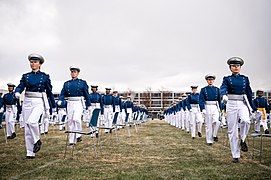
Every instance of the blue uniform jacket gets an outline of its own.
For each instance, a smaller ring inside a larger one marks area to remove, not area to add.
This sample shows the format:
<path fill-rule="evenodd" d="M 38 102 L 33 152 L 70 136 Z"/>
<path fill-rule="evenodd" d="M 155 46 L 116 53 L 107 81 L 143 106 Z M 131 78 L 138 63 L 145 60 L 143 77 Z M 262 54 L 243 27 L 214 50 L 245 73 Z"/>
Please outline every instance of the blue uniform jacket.
<path fill-rule="evenodd" d="M 185 112 L 187 108 L 187 98 L 183 100 L 182 103 L 182 107 Z"/>
<path fill-rule="evenodd" d="M 199 103 L 199 104 L 201 111 L 204 109 L 205 109 L 205 101 L 218 101 L 218 104 L 221 111 L 221 102 L 220 89 L 218 87 L 212 86 L 207 86 L 203 88 L 202 88 L 200 92 Z"/>
<path fill-rule="evenodd" d="M 231 74 L 233 75 L 228 76 L 223 78 L 223 80 L 222 84 L 220 88 L 221 96 L 230 94 L 241 95 L 247 95 L 248 100 L 251 107 L 253 108 L 252 97 L 252 91 L 250 85 L 250 83 L 248 77 L 239 74 L 237 75 Z"/>
<path fill-rule="evenodd" d="M 90 99 L 90 103 L 100 103 L 101 111 L 103 111 L 103 107 L 102 96 L 100 93 L 94 92 L 96 93 L 92 93 L 89 95 Z"/>
<path fill-rule="evenodd" d="M 268 106 L 267 100 L 263 97 L 259 98 L 261 97 L 257 97 L 253 100 L 254 110 L 255 112 L 257 109 L 258 108 L 265 108 L 266 112 L 266 113 L 270 113 L 269 104 Z"/>
<path fill-rule="evenodd" d="M 129 101 L 126 101 L 124 104 L 125 113 L 127 114 L 127 110 L 128 108 L 132 108 L 133 110 L 134 105 L 133 107 L 133 102 Z"/>
<path fill-rule="evenodd" d="M 89 94 L 87 93 L 89 92 L 87 83 L 84 80 L 76 78 L 77 79 L 72 79 L 65 82 L 62 89 L 60 94 L 58 98 L 59 100 L 64 101 L 65 99 L 65 97 L 82 97 L 82 95 L 85 99 L 86 108 L 88 108 L 88 106 L 90 106 Z"/>
<path fill-rule="evenodd" d="M 189 111 L 191 108 L 191 104 L 199 104 L 199 95 L 200 97 L 199 93 L 195 93 L 194 95 L 192 92 L 192 94 L 188 96 L 187 101 L 187 107 Z"/>
<path fill-rule="evenodd" d="M 114 97 L 110 94 L 106 95 L 105 94 L 102 98 L 102 101 L 103 105 L 112 105 L 113 107 L 113 112 L 115 112 L 115 106 Z M 103 114 L 104 113 L 103 109 L 101 113 Z"/>
<path fill-rule="evenodd" d="M 120 112 L 122 112 L 123 107 L 122 106 L 122 102 L 120 97 L 118 96 L 116 97 L 114 97 L 114 99 L 115 105 L 119 105 L 120 107 Z"/>
<path fill-rule="evenodd" d="M 15 93 L 17 92 L 22 93 L 26 88 L 26 91 L 35 92 L 46 92 L 47 96 L 50 100 L 52 104 L 52 107 L 55 108 L 56 106 L 56 105 L 52 91 L 52 87 L 51 82 L 49 75 L 42 72 L 41 71 L 35 72 L 32 71 L 32 72 L 27 73 L 22 75 L 22 77 L 20 81 L 20 84 L 16 87 L 15 92 Z"/>

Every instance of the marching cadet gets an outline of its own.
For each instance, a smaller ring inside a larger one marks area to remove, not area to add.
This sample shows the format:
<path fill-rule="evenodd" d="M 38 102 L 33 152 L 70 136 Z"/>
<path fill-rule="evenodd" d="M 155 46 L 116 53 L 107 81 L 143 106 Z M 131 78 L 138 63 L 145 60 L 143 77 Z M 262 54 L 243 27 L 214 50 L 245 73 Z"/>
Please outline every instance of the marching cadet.
<path fill-rule="evenodd" d="M 121 124 L 122 126 L 120 127 L 124 128 L 124 126 L 126 122 L 125 123 L 126 114 L 124 108 L 125 100 L 124 102 L 124 97 L 122 96 L 120 96 L 121 100 L 121 108 L 122 106 L 121 119 L 122 119 Z"/>
<path fill-rule="evenodd" d="M 240 134 L 241 140 L 240 144 L 242 152 L 247 152 L 248 148 L 245 141 L 250 127 L 250 115 L 252 111 L 253 104 L 252 103 L 252 91 L 250 85 L 249 79 L 245 76 L 240 74 L 241 66 L 245 63 L 242 59 L 238 57 L 231 57 L 227 62 L 232 73 L 232 75 L 223 78 L 222 84 L 220 88 L 222 98 L 222 102 L 226 104 L 227 102 L 226 109 L 226 114 L 228 125 L 228 131 L 230 143 L 231 150 L 233 158 L 233 163 L 239 163 L 240 154 L 240 150 L 238 142 L 238 123 L 240 123 Z"/>
<path fill-rule="evenodd" d="M 53 95 L 51 81 L 49 75 L 42 72 L 40 70 L 41 65 L 44 63 L 44 58 L 37 54 L 30 54 L 28 57 L 32 71 L 28 73 L 22 75 L 20 82 L 20 84 L 16 87 L 15 92 L 15 98 L 19 99 L 22 92 L 26 89 L 22 109 L 22 114 L 25 125 L 25 138 L 27 154 L 26 157 L 28 159 L 34 159 L 36 153 L 40 150 L 42 142 L 40 140 L 39 126 L 38 123 L 40 117 L 45 110 L 49 110 L 50 106 L 49 108 L 48 97 L 52 103 L 52 107 L 55 108 L 56 106 Z"/>
<path fill-rule="evenodd" d="M 179 101 L 177 107 L 178 105 L 178 114 L 177 112 L 178 116 L 177 114 L 178 118 L 178 124 L 179 124 L 178 128 L 181 128 L 184 132 L 185 126 L 185 124 L 183 120 L 182 119 L 182 97 L 179 97 Z"/>
<path fill-rule="evenodd" d="M 2 129 L 2 121 L 4 110 L 4 101 L 2 97 L 2 93 L 0 93 L 0 129 Z"/>
<path fill-rule="evenodd" d="M 104 106 L 103 110 L 104 120 L 105 128 L 112 128 L 113 116 L 113 115 L 115 111 L 115 103 L 114 98 L 110 92 L 111 88 L 104 88 L 106 89 L 106 93 L 102 98 L 103 108 Z M 105 133 L 112 132 L 111 130 L 105 129 Z"/>
<path fill-rule="evenodd" d="M 270 112 L 270 109 L 269 109 L 267 101 L 263 96 L 263 90 L 257 90 L 256 95 L 257 93 L 257 97 L 253 100 L 254 110 L 255 112 L 256 110 L 256 121 L 254 126 L 256 134 L 260 132 L 260 126 L 261 124 L 264 130 L 265 134 L 269 134 L 267 123 L 267 114 L 271 113 Z"/>
<path fill-rule="evenodd" d="M 92 85 L 91 88 L 92 93 L 90 93 L 90 104 L 91 104 L 89 108 L 89 122 L 92 117 L 92 112 L 93 114 L 94 109 L 101 109 L 101 111 L 103 111 L 103 107 L 102 96 L 101 94 L 97 92 L 98 88 L 98 86 L 96 85 Z M 101 121 L 101 117 L 100 115 L 98 119 L 97 128 L 98 128 L 104 123 L 102 122 Z M 96 131 L 96 137 L 98 137 L 98 131 Z M 88 128 L 89 123 L 88 121 L 87 126 Z M 93 130 L 95 130 L 94 128 Z"/>
<path fill-rule="evenodd" d="M 124 107 L 126 115 L 127 116 L 128 114 L 128 122 L 132 122 L 132 116 L 133 110 L 132 110 L 134 106 L 132 100 L 131 102 L 131 97 L 129 96 L 127 96 L 127 99 L 125 103 L 124 102 Z"/>
<path fill-rule="evenodd" d="M 122 101 L 118 94 L 118 91 L 114 91 L 113 93 L 115 108 L 115 113 L 118 112 L 119 112 L 117 119 L 117 124 L 122 124 L 122 118 L 121 113 L 123 108 L 122 105 Z M 118 129 L 121 127 L 117 127 Z"/>
<path fill-rule="evenodd" d="M 82 113 L 86 111 L 90 105 L 89 96 L 89 91 L 88 86 L 86 81 L 78 78 L 80 72 L 80 68 L 76 67 L 70 67 L 71 77 L 72 79 L 65 82 L 61 91 L 60 95 L 59 95 L 57 104 L 60 105 L 64 102 L 65 96 L 67 99 L 67 112 L 68 130 L 71 131 L 78 130 L 82 130 L 82 124 L 81 119 Z M 69 146 L 72 146 L 78 142 L 82 142 L 82 136 L 78 134 L 70 133 L 69 136 Z"/>
<path fill-rule="evenodd" d="M 59 130 L 61 131 L 65 130 L 65 125 L 67 117 L 67 101 L 65 100 L 63 100 L 60 105 L 57 105 L 58 119 L 57 117 L 59 124 Z"/>
<path fill-rule="evenodd" d="M 190 131 L 190 121 L 189 112 L 187 108 L 187 96 L 184 92 L 184 94 L 182 94 L 182 120 L 185 124 L 185 128 L 187 133 L 191 132 Z"/>
<path fill-rule="evenodd" d="M 217 136 L 220 125 L 219 116 L 220 116 L 221 104 L 220 89 L 214 86 L 214 80 L 216 79 L 216 75 L 209 74 L 205 76 L 205 78 L 208 84 L 209 85 L 201 89 L 200 93 L 199 102 L 200 108 L 205 118 L 206 134 L 206 140 L 208 145 L 212 145 L 214 140 L 214 142 L 218 142 L 218 138 Z"/>
<path fill-rule="evenodd" d="M 19 105 L 19 100 L 15 98 L 14 93 L 15 95 L 14 91 L 15 85 L 11 83 L 9 83 L 7 84 L 8 88 L 8 93 L 3 96 L 4 104 L 5 117 L 6 125 L 6 129 L 7 139 L 13 139 L 16 137 L 15 128 L 15 123 L 17 115 L 17 108 Z"/>
<path fill-rule="evenodd" d="M 191 133 L 192 139 L 195 139 L 196 128 L 196 124 L 197 124 L 198 130 L 198 136 L 201 137 L 202 137 L 202 133 L 201 135 L 202 130 L 202 126 L 203 122 L 202 116 L 199 105 L 199 93 L 197 93 L 197 87 L 199 86 L 191 86 L 192 91 L 191 95 L 188 96 L 187 101 L 187 107 L 190 112 L 190 119 Z"/>

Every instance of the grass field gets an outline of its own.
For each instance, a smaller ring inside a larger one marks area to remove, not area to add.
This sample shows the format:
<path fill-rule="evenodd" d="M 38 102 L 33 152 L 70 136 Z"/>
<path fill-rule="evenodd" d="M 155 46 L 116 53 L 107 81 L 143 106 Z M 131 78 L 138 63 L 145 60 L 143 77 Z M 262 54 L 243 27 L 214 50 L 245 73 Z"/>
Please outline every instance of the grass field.
<path fill-rule="evenodd" d="M 0 156 L 1 160 L 0 167 L 0 179 L 271 179 L 271 138 L 264 140 L 264 160 L 260 164 L 257 155 L 255 160 L 252 160 L 252 140 L 249 138 L 249 152 L 242 154 L 241 163 L 235 164 L 231 162 L 232 159 L 229 145 L 223 145 L 223 135 L 221 130 L 219 134 L 219 142 L 210 147 L 206 145 L 204 131 L 202 138 L 191 139 L 191 135 L 187 133 L 169 125 L 163 121 L 157 120 L 152 120 L 140 126 L 136 134 L 134 127 L 130 129 L 132 135 L 129 137 L 127 131 L 127 127 L 118 132 L 119 136 L 119 143 L 116 143 L 116 139 L 114 135 L 106 134 L 102 134 L 102 145 L 98 152 L 98 157 L 94 156 L 91 138 L 83 135 L 83 142 L 77 144 L 74 150 L 74 156 L 72 157 L 70 148 L 68 149 L 67 158 L 64 160 L 64 152 L 66 136 L 64 132 L 58 131 L 57 127 L 50 126 L 49 135 L 40 137 L 43 143 L 41 151 L 37 153 L 35 160 L 25 160 L 25 154 L 24 129 L 17 129 L 17 137 L 6 144 L 3 134 L 3 129 L 0 130 Z M 259 140 L 257 139 L 256 146 L 259 147 Z"/>

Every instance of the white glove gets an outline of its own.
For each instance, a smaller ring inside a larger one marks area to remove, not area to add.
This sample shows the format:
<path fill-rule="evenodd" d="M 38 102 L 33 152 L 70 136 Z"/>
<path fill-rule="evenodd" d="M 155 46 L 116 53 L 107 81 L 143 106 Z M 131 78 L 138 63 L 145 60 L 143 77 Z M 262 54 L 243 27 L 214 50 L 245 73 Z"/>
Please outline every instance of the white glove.
<path fill-rule="evenodd" d="M 50 117 L 50 113 L 49 110 L 45 110 L 47 111 L 44 113 L 44 118 L 49 118 Z"/>
<path fill-rule="evenodd" d="M 57 105 L 60 106 L 61 106 L 62 102 L 63 101 L 58 100 L 60 101 L 57 101 Z"/>
<path fill-rule="evenodd" d="M 83 112 L 84 114 L 88 114 L 90 112 L 88 110 L 84 109 Z"/>
<path fill-rule="evenodd" d="M 226 104 L 228 100 L 228 96 L 224 95 L 223 96 L 222 101 L 225 105 Z"/>
<path fill-rule="evenodd" d="M 16 98 L 19 99 L 20 99 L 21 95 L 19 92 L 16 92 L 15 95 Z"/>
<path fill-rule="evenodd" d="M 192 112 L 192 109 L 188 110 L 191 112 Z"/>
<path fill-rule="evenodd" d="M 204 109 L 203 108 L 202 113 L 205 117 L 206 113 L 206 110 Z"/>
<path fill-rule="evenodd" d="M 0 109 L 0 113 L 3 113 L 4 112 L 4 108 L 3 107 Z"/>

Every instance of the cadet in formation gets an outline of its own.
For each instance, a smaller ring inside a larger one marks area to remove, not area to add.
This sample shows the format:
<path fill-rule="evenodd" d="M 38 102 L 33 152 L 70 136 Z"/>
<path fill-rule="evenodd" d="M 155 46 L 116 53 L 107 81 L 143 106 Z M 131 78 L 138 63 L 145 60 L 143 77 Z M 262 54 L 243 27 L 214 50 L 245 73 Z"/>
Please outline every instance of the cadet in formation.
<path fill-rule="evenodd" d="M 104 122 L 105 128 L 112 128 L 113 116 L 113 115 L 115 111 L 115 103 L 114 98 L 110 92 L 111 88 L 106 88 L 106 93 L 102 98 L 103 107 L 103 112 L 102 112 L 104 115 Z M 111 134 L 111 130 L 105 129 L 105 133 L 106 133 L 110 132 Z"/>
<path fill-rule="evenodd" d="M 22 113 L 23 119 L 25 123 L 25 140 L 27 153 L 26 158 L 31 159 L 35 158 L 35 154 L 40 150 L 42 142 L 40 140 L 39 126 L 38 123 L 40 117 L 44 111 L 49 110 L 50 106 L 49 108 L 48 97 L 52 103 L 52 107 L 55 108 L 56 106 L 54 98 L 52 91 L 52 87 L 51 82 L 49 75 L 44 73 L 40 71 L 41 66 L 44 62 L 44 58 L 37 54 L 31 54 L 27 57 L 30 62 L 31 72 L 22 75 L 20 82 L 20 84 L 16 87 L 15 92 L 15 97 L 20 100 L 20 95 L 25 89 L 25 96 L 22 109 Z"/>
<path fill-rule="evenodd" d="M 262 126 L 265 134 L 269 134 L 267 123 L 267 114 L 271 113 L 270 112 L 270 111 L 267 100 L 263 97 L 263 90 L 257 90 L 256 95 L 257 93 L 257 97 L 253 100 L 254 110 L 256 112 L 255 115 L 255 125 L 254 123 L 255 132 L 258 133 L 260 132 L 260 126 Z"/>
<path fill-rule="evenodd" d="M 14 93 L 15 84 L 9 83 L 7 84 L 8 88 L 8 93 L 3 96 L 4 104 L 5 117 L 6 125 L 6 129 L 7 139 L 13 139 L 16 137 L 15 128 L 15 123 L 17 115 L 18 106 L 20 106 L 19 100 L 15 98 Z"/>
<path fill-rule="evenodd" d="M 197 87 L 199 86 L 191 86 L 192 92 L 192 94 L 188 96 L 187 103 L 187 107 L 190 112 L 190 126 L 192 139 L 195 139 L 196 129 L 196 125 L 197 123 L 198 131 L 198 136 L 201 137 L 202 137 L 202 128 L 203 120 L 199 105 L 199 93 L 197 93 Z"/>
<path fill-rule="evenodd" d="M 242 151 L 247 152 L 248 148 L 246 142 L 245 142 L 248 132 L 250 128 L 250 115 L 252 112 L 253 103 L 252 105 L 252 91 L 250 85 L 249 78 L 245 76 L 240 74 L 241 66 L 245 63 L 242 59 L 238 57 L 231 57 L 227 62 L 232 73 L 232 75 L 227 76 L 223 78 L 222 84 L 220 88 L 222 98 L 222 102 L 226 104 L 227 102 L 226 109 L 226 116 L 228 124 L 228 130 L 230 145 L 234 163 L 238 163 L 240 156 L 240 149 L 238 139 L 238 123 L 240 123 L 240 135 L 241 139 L 240 144 Z"/>
<path fill-rule="evenodd" d="M 123 124 L 123 120 L 121 115 L 123 107 L 122 105 L 122 101 L 118 94 L 118 91 L 114 91 L 113 93 L 115 108 L 115 113 L 117 112 L 119 113 L 117 117 L 117 122 L 115 122 L 119 125 L 122 125 Z M 116 128 L 118 129 L 121 127 L 119 126 Z"/>
<path fill-rule="evenodd" d="M 205 76 L 205 78 L 208 84 L 209 85 L 201 89 L 200 94 L 199 102 L 200 108 L 205 118 L 206 136 L 206 140 L 208 145 L 212 145 L 214 140 L 214 142 L 218 142 L 218 138 L 217 136 L 220 125 L 219 116 L 220 116 L 221 108 L 221 103 L 220 90 L 219 88 L 214 86 L 214 81 L 216 77 L 215 75 L 209 74 Z"/>
<path fill-rule="evenodd" d="M 4 101 L 2 97 L 2 93 L 0 93 L 0 129 L 2 129 L 2 122 L 4 110 Z"/>
<path fill-rule="evenodd" d="M 128 122 L 132 122 L 132 116 L 133 110 L 132 110 L 134 106 L 132 101 L 131 100 L 131 96 L 127 96 L 127 99 L 125 103 L 124 102 L 124 107 L 126 116 L 128 116 Z"/>
<path fill-rule="evenodd" d="M 98 86 L 96 85 L 92 85 L 91 88 L 92 93 L 90 93 L 90 104 L 91 104 L 89 108 L 89 122 L 92 116 L 92 112 L 93 114 L 94 109 L 101 109 L 101 111 L 103 111 L 103 107 L 102 96 L 101 94 L 97 92 L 98 88 Z M 103 123 L 102 121 L 101 123 L 101 116 L 99 115 L 97 126 L 98 129 Z M 93 129 L 93 130 L 97 130 L 96 133 L 96 137 L 98 137 L 98 131 L 97 129 Z M 94 136 L 93 134 L 92 136 Z M 88 125 L 87 126 L 88 128 Z"/>
<path fill-rule="evenodd" d="M 82 130 L 81 116 L 83 112 L 87 110 L 90 105 L 89 96 L 89 89 L 86 81 L 78 78 L 80 72 L 80 68 L 76 67 L 70 67 L 71 77 L 72 79 L 65 82 L 58 98 L 59 99 L 57 103 L 60 106 L 64 102 L 66 96 L 67 100 L 67 112 L 68 130 L 71 131 L 78 130 Z M 69 146 L 71 146 L 77 143 L 82 141 L 82 137 L 78 134 L 70 133 L 69 136 Z"/>

